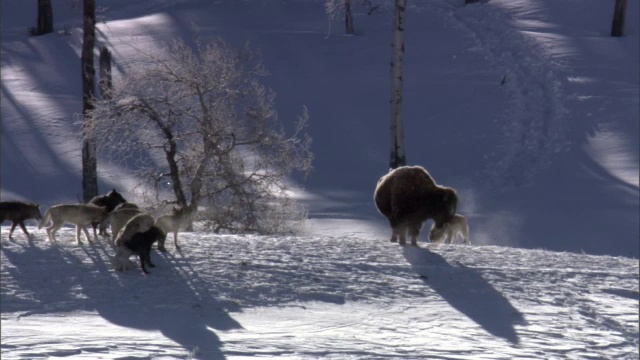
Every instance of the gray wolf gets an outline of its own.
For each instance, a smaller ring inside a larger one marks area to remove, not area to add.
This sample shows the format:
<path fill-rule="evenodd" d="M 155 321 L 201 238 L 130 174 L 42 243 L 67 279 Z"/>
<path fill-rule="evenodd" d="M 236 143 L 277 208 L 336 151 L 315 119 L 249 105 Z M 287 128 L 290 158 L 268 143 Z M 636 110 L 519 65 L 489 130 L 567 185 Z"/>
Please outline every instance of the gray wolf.
<path fill-rule="evenodd" d="M 66 223 L 72 224 L 76 226 L 76 242 L 81 245 L 80 234 L 82 228 L 89 242 L 92 242 L 87 230 L 85 226 L 96 223 L 100 224 L 107 220 L 108 214 L 106 208 L 90 204 L 61 204 L 50 207 L 46 212 L 39 226 L 40 229 L 51 222 L 51 226 L 46 229 L 49 240 L 55 242 L 56 240 L 55 233 Z M 93 226 L 94 238 L 97 242 L 96 226 Z"/>
<path fill-rule="evenodd" d="M 441 228 L 443 224 L 450 221 L 456 213 L 458 200 L 455 190 L 451 188 L 437 185 L 429 173 L 423 168 L 419 166 L 403 166 L 390 171 L 387 175 L 382 176 L 378 182 L 374 194 L 374 201 L 379 212 L 386 217 L 390 223 L 392 230 L 391 242 L 398 241 L 401 246 L 406 244 L 405 235 L 407 231 L 411 237 L 411 244 L 417 246 L 417 237 L 425 221 L 433 218 L 437 228 Z"/>
<path fill-rule="evenodd" d="M 178 208 L 174 207 L 172 213 L 160 216 L 156 220 L 154 224 L 164 230 L 168 235 L 169 231 L 174 233 L 174 246 L 178 251 L 180 248 L 177 242 L 177 238 L 179 229 L 182 223 L 188 215 L 187 209 L 183 207 Z M 163 240 L 158 242 L 158 251 L 166 251 L 166 248 L 164 246 L 165 241 Z"/>
<path fill-rule="evenodd" d="M 124 197 L 114 189 L 106 194 L 96 196 L 92 198 L 89 202 L 89 204 L 105 207 L 108 213 L 112 212 L 119 204 L 126 203 L 126 201 Z M 106 229 L 107 222 L 100 223 L 99 234 L 103 236 L 109 236 Z"/>
<path fill-rule="evenodd" d="M 156 266 L 151 262 L 150 253 L 153 243 L 157 241 L 164 241 L 166 234 L 162 229 L 154 225 L 145 231 L 136 233 L 128 239 L 119 238 L 120 241 L 116 243 L 116 254 L 114 262 L 115 269 L 119 271 L 123 271 L 127 269 L 130 263 L 129 258 L 130 256 L 135 254 L 139 257 L 142 270 L 145 274 L 149 273 L 146 268 L 145 264 L 152 268 Z"/>
<path fill-rule="evenodd" d="M 28 237 L 30 236 L 24 224 L 24 221 L 30 219 L 41 220 L 42 216 L 38 204 L 36 204 L 20 201 L 4 201 L 0 203 L 0 224 L 6 220 L 12 221 L 12 225 L 9 234 L 9 239 L 11 239 L 16 226 L 19 225 L 22 230 Z"/>
<path fill-rule="evenodd" d="M 429 238 L 432 242 L 444 242 L 449 244 L 459 235 L 463 237 L 463 242 L 468 244 L 470 243 L 469 236 L 469 229 L 468 224 L 465 217 L 461 215 L 457 214 L 450 221 L 446 223 L 440 228 L 437 228 L 434 223 L 430 229 Z"/>

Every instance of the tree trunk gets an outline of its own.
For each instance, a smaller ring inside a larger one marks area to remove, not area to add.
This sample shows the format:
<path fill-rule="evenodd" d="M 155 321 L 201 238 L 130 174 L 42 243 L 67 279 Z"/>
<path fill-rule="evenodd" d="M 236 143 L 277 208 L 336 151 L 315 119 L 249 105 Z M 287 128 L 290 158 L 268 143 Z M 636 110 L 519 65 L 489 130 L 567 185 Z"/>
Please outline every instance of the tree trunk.
<path fill-rule="evenodd" d="M 406 158 L 404 146 L 403 114 L 402 110 L 403 94 L 403 79 L 404 41 L 406 0 L 395 0 L 395 12 L 393 30 L 392 55 L 391 68 L 391 153 L 390 166 L 393 170 L 398 167 L 406 165 Z"/>
<path fill-rule="evenodd" d="M 111 93 L 113 89 L 112 79 L 111 60 L 111 52 L 104 45 L 101 49 L 99 57 L 99 68 L 100 74 L 99 87 L 101 94 L 102 99 L 106 100 L 111 98 Z"/>
<path fill-rule="evenodd" d="M 351 9 L 351 0 L 345 0 L 344 4 L 345 6 L 345 25 L 346 33 L 349 34 L 354 34 L 355 30 L 354 31 L 354 26 L 352 14 Z"/>
<path fill-rule="evenodd" d="M 86 120 L 87 113 L 95 108 L 93 104 L 95 96 L 95 80 L 94 55 L 93 53 L 95 41 L 95 0 L 83 0 L 84 14 L 83 42 L 82 46 L 81 63 L 83 98 L 83 114 Z M 83 176 L 82 182 L 84 202 L 88 202 L 92 198 L 98 194 L 97 171 L 96 144 L 95 140 L 90 133 L 83 140 L 82 158 Z"/>
<path fill-rule="evenodd" d="M 38 0 L 38 11 L 37 24 L 36 35 L 40 35 L 53 32 L 53 16 L 52 5 L 51 0 Z"/>
<path fill-rule="evenodd" d="M 627 0 L 616 0 L 615 3 L 614 15 L 612 25 L 611 36 L 615 37 L 619 37 L 624 35 L 625 16 L 626 12 Z"/>

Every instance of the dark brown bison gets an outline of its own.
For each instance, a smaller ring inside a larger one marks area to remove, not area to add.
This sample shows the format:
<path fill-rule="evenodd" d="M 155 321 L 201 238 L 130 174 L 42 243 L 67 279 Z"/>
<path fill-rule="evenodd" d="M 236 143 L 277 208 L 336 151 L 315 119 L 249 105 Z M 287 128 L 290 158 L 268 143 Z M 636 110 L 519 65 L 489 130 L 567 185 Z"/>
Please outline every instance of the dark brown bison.
<path fill-rule="evenodd" d="M 440 228 L 452 219 L 456 212 L 458 199 L 454 189 L 437 185 L 434 180 L 426 170 L 419 166 L 404 166 L 393 170 L 379 180 L 375 189 L 374 198 L 378 211 L 389 220 L 392 230 L 391 242 L 399 241 L 400 246 L 406 244 L 405 235 L 407 231 L 411 237 L 411 245 L 417 245 L 417 237 L 425 221 L 429 219 L 434 219 L 436 228 Z"/>
<path fill-rule="evenodd" d="M 19 225 L 23 232 L 29 237 L 30 235 L 26 229 L 23 221 L 30 219 L 41 220 L 42 216 L 39 207 L 39 205 L 31 203 L 19 201 L 2 201 L 0 204 L 0 224 L 6 220 L 13 221 L 9 233 L 9 239 L 11 239 L 16 226 Z"/>

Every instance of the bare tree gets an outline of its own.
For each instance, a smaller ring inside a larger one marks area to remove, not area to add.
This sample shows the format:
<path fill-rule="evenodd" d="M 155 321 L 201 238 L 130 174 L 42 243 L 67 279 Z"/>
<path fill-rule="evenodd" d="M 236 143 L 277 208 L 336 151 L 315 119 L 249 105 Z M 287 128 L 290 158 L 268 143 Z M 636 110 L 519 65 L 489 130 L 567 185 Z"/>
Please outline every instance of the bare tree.
<path fill-rule="evenodd" d="M 325 0 L 325 10 L 330 20 L 335 19 L 343 13 L 345 17 L 345 33 L 354 35 L 355 31 L 352 13 L 352 0 Z"/>
<path fill-rule="evenodd" d="M 36 29 L 32 29 L 32 35 L 40 35 L 49 33 L 53 32 L 53 13 L 51 0 L 38 0 L 38 4 L 37 25 Z"/>
<path fill-rule="evenodd" d="M 94 58 L 95 34 L 95 0 L 83 0 L 84 12 L 83 40 L 81 58 L 81 69 L 83 96 L 83 117 L 87 121 L 88 114 L 94 109 L 95 89 L 95 75 Z M 96 145 L 95 140 L 90 133 L 86 133 L 83 139 L 82 156 L 82 175 L 83 198 L 86 203 L 98 194 Z"/>
<path fill-rule="evenodd" d="M 199 211 L 199 217 L 210 229 L 237 232 L 280 232 L 301 213 L 290 200 L 288 177 L 294 171 L 309 173 L 313 156 L 310 149 L 311 140 L 305 131 L 309 115 L 305 109 L 288 134 L 278 119 L 274 106 L 275 93 L 259 83 L 259 78 L 267 74 L 260 59 L 247 47 L 237 51 L 219 39 L 206 45 L 198 43 L 193 49 L 180 41 L 172 42 L 161 55 L 145 54 L 146 64 L 140 64 L 120 79 L 109 98 L 96 102 L 96 108 L 91 113 L 92 127 L 87 131 L 100 140 L 100 146 L 111 158 L 136 170 L 145 187 L 151 189 L 152 201 L 158 204 L 175 204 L 193 214 Z"/>
<path fill-rule="evenodd" d="M 395 0 L 395 9 L 393 31 L 391 72 L 391 139 L 390 166 L 393 170 L 398 167 L 406 165 L 406 158 L 404 146 L 403 113 L 402 109 L 403 99 L 403 65 L 405 48 L 404 47 L 405 14 L 406 10 L 406 0 Z"/>
<path fill-rule="evenodd" d="M 627 0 L 616 0 L 615 2 L 614 15 L 613 19 L 612 24 L 611 36 L 616 37 L 624 36 L 625 18 L 626 14 Z"/>

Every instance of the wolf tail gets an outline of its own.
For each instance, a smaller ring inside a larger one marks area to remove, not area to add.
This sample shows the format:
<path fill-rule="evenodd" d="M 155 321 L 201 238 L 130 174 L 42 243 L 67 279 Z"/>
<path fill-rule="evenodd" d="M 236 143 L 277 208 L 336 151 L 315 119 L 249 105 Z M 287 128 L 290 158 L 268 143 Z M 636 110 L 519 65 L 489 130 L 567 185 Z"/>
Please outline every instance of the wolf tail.
<path fill-rule="evenodd" d="M 42 228 L 50 222 L 51 218 L 51 209 L 48 209 L 45 214 L 41 221 L 40 220 L 39 227 L 37 228 L 41 229 Z"/>

